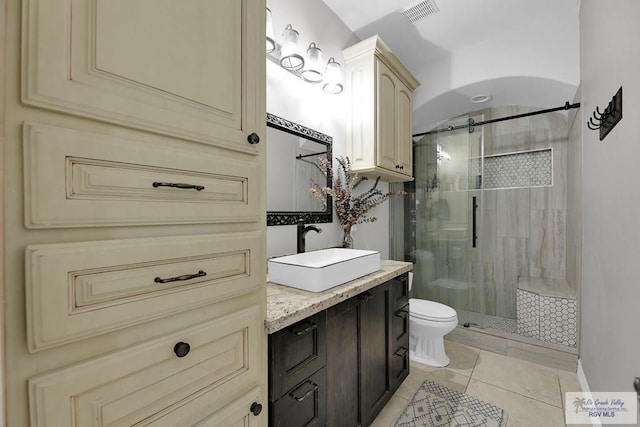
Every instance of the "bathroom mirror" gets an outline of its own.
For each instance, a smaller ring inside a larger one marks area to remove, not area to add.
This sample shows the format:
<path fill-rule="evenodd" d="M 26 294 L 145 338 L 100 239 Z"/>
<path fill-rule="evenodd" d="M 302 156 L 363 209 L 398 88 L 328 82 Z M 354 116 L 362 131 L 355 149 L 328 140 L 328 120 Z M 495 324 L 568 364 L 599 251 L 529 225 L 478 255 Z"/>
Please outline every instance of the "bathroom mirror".
<path fill-rule="evenodd" d="M 323 174 L 316 162 L 319 157 L 327 158 L 331 168 L 332 158 L 332 137 L 269 113 L 267 113 L 267 225 L 295 225 L 301 218 L 307 223 L 325 223 L 332 222 L 332 205 L 331 196 L 327 196 L 326 209 L 322 204 L 310 191 L 313 182 L 330 187 L 330 179 Z"/>

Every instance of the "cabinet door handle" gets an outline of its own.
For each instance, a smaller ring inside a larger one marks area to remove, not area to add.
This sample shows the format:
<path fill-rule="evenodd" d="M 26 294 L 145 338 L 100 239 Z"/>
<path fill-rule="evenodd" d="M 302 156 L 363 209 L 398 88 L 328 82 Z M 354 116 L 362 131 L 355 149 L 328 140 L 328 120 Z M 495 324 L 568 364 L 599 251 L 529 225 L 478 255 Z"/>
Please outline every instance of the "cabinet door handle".
<path fill-rule="evenodd" d="M 262 406 L 261 404 L 257 402 L 253 402 L 250 408 L 251 413 L 255 416 L 261 415 L 260 414 L 262 410 Z"/>
<path fill-rule="evenodd" d="M 168 283 L 177 281 L 181 281 L 192 280 L 190 279 L 206 276 L 206 272 L 200 269 L 197 273 L 193 274 L 182 275 L 180 276 L 164 279 L 157 277 L 154 280 L 155 283 Z"/>
<path fill-rule="evenodd" d="M 316 329 L 317 329 L 317 324 L 315 323 L 309 322 L 309 326 L 300 330 L 294 331 L 292 329 L 292 333 L 297 336 L 300 336 L 305 335 L 311 332 Z"/>
<path fill-rule="evenodd" d="M 152 186 L 155 188 L 162 187 L 168 187 L 182 189 L 194 189 L 198 191 L 202 191 L 206 188 L 204 186 L 196 185 L 181 183 L 175 183 L 157 182 L 153 182 Z"/>
<path fill-rule="evenodd" d="M 400 347 L 394 354 L 401 357 L 405 357 L 407 355 L 408 349 L 409 348 L 404 347 Z"/>
<path fill-rule="evenodd" d="M 260 142 L 260 138 L 258 134 L 254 132 L 247 136 L 247 141 L 251 144 L 257 144 Z"/>
<path fill-rule="evenodd" d="M 290 396 L 300 403 L 302 401 L 318 389 L 318 385 L 310 380 L 307 380 L 298 387 L 290 392 Z M 297 396 L 296 397 L 295 392 L 304 386 L 306 384 L 312 385 L 311 386 L 311 388 L 302 395 L 301 396 Z"/>
<path fill-rule="evenodd" d="M 372 293 L 368 292 L 365 292 L 359 295 L 358 294 L 358 299 L 362 301 L 368 301 L 373 298 L 374 295 Z"/>

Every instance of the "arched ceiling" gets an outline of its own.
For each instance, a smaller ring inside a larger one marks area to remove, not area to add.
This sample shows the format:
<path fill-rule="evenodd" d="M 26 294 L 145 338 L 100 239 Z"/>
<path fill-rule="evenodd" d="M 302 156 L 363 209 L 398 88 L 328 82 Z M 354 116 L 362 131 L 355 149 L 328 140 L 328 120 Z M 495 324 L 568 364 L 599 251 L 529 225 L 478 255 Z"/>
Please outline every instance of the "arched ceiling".
<path fill-rule="evenodd" d="M 579 0 L 430 0 L 440 10 L 411 24 L 401 11 L 418 2 L 414 0 L 323 0 L 346 25 L 362 40 L 378 33 L 421 83 L 414 95 L 414 130 L 419 131 L 429 129 L 439 121 L 481 108 L 505 105 L 524 105 L 545 108 L 556 107 L 572 100 L 580 81 L 579 68 Z M 494 98 L 488 103 L 474 104 L 469 100 L 472 95 L 490 93 Z"/>

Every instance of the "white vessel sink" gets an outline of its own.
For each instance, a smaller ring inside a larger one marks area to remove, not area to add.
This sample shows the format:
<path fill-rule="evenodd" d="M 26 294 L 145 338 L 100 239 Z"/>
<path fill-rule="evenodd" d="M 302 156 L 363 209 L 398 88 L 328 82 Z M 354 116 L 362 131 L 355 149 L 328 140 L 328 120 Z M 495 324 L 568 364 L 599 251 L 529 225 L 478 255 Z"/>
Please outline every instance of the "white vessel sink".
<path fill-rule="evenodd" d="M 336 248 L 331 248 L 275 258 L 268 260 L 268 271 L 269 281 L 311 292 L 321 292 L 325 290 L 377 271 L 380 269 L 380 253 L 376 251 Z"/>

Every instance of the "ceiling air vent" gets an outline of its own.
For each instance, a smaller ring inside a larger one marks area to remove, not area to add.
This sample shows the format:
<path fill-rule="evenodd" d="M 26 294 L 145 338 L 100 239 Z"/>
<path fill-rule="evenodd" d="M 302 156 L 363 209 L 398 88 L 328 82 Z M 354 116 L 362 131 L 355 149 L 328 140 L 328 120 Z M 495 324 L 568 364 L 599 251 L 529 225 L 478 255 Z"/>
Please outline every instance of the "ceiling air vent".
<path fill-rule="evenodd" d="M 437 4 L 432 0 L 420 0 L 419 2 L 415 2 L 408 6 L 403 9 L 402 12 L 405 17 L 409 22 L 413 24 L 423 19 L 428 16 L 433 14 L 439 11 Z"/>

